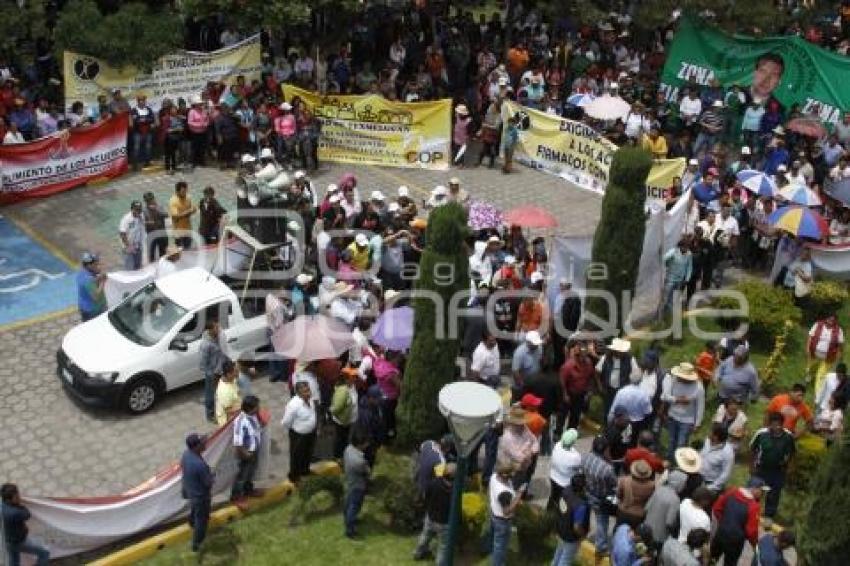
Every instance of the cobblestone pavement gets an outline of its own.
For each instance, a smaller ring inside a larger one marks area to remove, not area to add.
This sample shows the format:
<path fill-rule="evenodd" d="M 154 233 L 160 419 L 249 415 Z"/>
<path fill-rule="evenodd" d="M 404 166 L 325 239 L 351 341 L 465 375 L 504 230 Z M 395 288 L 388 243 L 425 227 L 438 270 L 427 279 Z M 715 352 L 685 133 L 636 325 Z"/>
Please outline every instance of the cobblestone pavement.
<path fill-rule="evenodd" d="M 0 356 L 6 361 L 0 368 L 0 385 L 7 393 L 0 398 L 0 426 L 5 431 L 0 440 L 0 479 L 20 483 L 29 494 L 56 496 L 104 495 L 121 492 L 135 486 L 181 454 L 183 436 L 191 430 L 209 430 L 199 401 L 202 391 L 198 385 L 172 393 L 150 413 L 136 418 L 113 410 L 96 410 L 78 405 L 62 389 L 55 375 L 55 353 L 64 334 L 79 321 L 76 313 L 66 313 L 0 330 Z M 184 175 L 171 176 L 155 171 L 128 175 L 107 184 L 83 187 L 46 198 L 3 208 L 2 214 L 29 228 L 47 248 L 72 263 L 84 249 L 100 252 L 106 269 L 121 268 L 117 224 L 131 202 L 150 189 L 163 205 L 171 195 L 175 181 L 184 178 L 189 182 L 192 199 L 198 199 L 204 186 L 213 185 L 226 209 L 235 210 L 232 187 L 233 173 L 206 168 Z M 422 199 L 435 184 L 446 184 L 450 176 L 458 176 L 474 198 L 488 200 L 505 209 L 529 202 L 550 209 L 561 220 L 561 233 L 572 235 L 591 234 L 598 218 L 600 198 L 557 179 L 522 167 L 509 176 L 486 168 L 456 170 L 445 172 L 334 165 L 324 167 L 314 178 L 322 189 L 348 170 L 357 173 L 362 193 L 378 189 L 393 196 L 398 186 L 405 183 Z M 287 469 L 284 433 L 278 424 L 286 398 L 285 388 L 258 377 L 254 388 L 273 413 L 273 468 L 277 477 L 283 478 Z"/>

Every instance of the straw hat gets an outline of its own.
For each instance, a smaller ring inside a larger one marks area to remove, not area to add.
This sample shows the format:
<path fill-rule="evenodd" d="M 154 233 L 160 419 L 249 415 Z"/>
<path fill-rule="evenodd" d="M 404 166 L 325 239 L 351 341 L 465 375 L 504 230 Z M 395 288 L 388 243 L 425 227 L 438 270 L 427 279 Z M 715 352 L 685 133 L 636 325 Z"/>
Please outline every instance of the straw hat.
<path fill-rule="evenodd" d="M 608 348 L 612 351 L 622 353 L 627 353 L 631 350 L 631 345 L 630 341 L 624 339 L 618 338 L 614 338 Z"/>
<path fill-rule="evenodd" d="M 505 419 L 505 423 L 509 425 L 526 425 L 525 419 L 526 411 L 522 408 L 518 406 L 512 406 L 509 411 Z"/>
<path fill-rule="evenodd" d="M 165 252 L 164 257 L 172 257 L 178 255 L 182 252 L 182 247 L 174 245 L 168 245 Z"/>
<path fill-rule="evenodd" d="M 697 381 L 698 375 L 693 365 L 687 362 L 683 362 L 673 367 L 670 371 L 673 376 L 686 381 Z"/>
<path fill-rule="evenodd" d="M 701 467 L 701 458 L 699 454 L 695 449 L 688 447 L 677 448 L 674 455 L 677 467 L 685 473 L 695 473 L 699 471 Z"/>
<path fill-rule="evenodd" d="M 313 276 L 305 273 L 302 273 L 296 276 L 295 280 L 298 285 L 304 286 L 310 283 L 314 278 Z"/>
<path fill-rule="evenodd" d="M 455 109 L 455 113 L 462 116 L 466 116 L 470 114 L 469 113 L 467 106 L 463 104 L 459 104 Z"/>
<path fill-rule="evenodd" d="M 648 463 L 645 460 L 641 459 L 633 462 L 630 467 L 630 474 L 637 479 L 644 480 L 649 479 L 652 475 L 652 470 Z"/>

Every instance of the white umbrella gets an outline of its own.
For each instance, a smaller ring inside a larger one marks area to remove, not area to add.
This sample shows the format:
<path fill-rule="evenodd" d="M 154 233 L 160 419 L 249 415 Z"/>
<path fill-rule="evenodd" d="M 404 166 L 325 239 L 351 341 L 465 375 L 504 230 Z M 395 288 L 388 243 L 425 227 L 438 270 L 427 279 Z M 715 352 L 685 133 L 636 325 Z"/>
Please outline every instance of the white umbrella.
<path fill-rule="evenodd" d="M 626 101 L 621 98 L 606 94 L 593 100 L 584 107 L 584 113 L 593 118 L 601 120 L 608 120 L 625 119 L 632 107 Z"/>

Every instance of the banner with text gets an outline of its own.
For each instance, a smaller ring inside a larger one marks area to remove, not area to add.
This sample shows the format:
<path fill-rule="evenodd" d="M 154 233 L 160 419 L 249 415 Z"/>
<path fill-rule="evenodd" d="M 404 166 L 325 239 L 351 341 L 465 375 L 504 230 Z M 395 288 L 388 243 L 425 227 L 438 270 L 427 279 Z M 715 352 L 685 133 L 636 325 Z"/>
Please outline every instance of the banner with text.
<path fill-rule="evenodd" d="M 519 112 L 522 116 L 519 125 L 519 141 L 514 153 L 514 159 L 525 165 L 563 178 L 583 188 L 603 195 L 608 183 L 608 175 L 610 164 L 617 146 L 601 136 L 599 132 L 583 123 L 562 118 L 525 107 L 507 100 L 503 105 L 503 119 Z M 656 159 L 646 181 L 647 203 L 658 203 L 663 209 L 665 197 L 674 177 L 682 175 L 686 166 L 685 159 Z"/>
<path fill-rule="evenodd" d="M 686 167 L 686 162 L 685 158 L 675 158 L 673 159 L 665 159 L 655 160 L 646 181 L 646 202 L 648 206 L 663 209 L 665 208 L 670 189 L 673 184 L 674 179 L 682 176 Z"/>
<path fill-rule="evenodd" d="M 736 84 L 741 86 L 751 99 L 761 101 L 773 98 L 788 110 L 793 104 L 800 104 L 802 112 L 818 115 L 826 124 L 835 124 L 841 116 L 841 111 L 850 109 L 850 89 L 845 79 L 850 73 L 850 59 L 819 47 L 797 36 L 766 37 L 732 36 L 692 18 L 683 17 L 667 55 L 662 75 L 662 87 L 669 99 L 675 99 L 682 87 L 692 82 L 702 86 L 708 85 L 715 79 L 725 88 Z"/>
<path fill-rule="evenodd" d="M 126 148 L 128 121 L 127 114 L 120 114 L 97 124 L 58 132 L 52 135 L 29 143 L 10 145 L 0 145 L 0 204 L 7 204 L 31 198 L 46 196 L 84 184 L 94 179 L 115 177 L 127 171 L 127 155 Z"/>
<path fill-rule="evenodd" d="M 180 98 L 188 99 L 201 93 L 207 83 L 223 81 L 229 84 L 235 83 L 236 76 L 243 75 L 247 84 L 260 77 L 262 69 L 260 36 L 256 35 L 230 47 L 208 53 L 182 51 L 165 56 L 156 61 L 150 73 L 133 67 L 113 68 L 103 61 L 89 56 L 65 51 L 64 56 L 65 98 L 68 109 L 76 101 L 81 101 L 88 106 L 97 104 L 97 95 L 102 94 L 110 96 L 113 89 L 120 89 L 128 99 L 140 93 L 147 95 L 149 105 L 158 110 L 163 99 L 168 98 L 175 102 Z"/>
<path fill-rule="evenodd" d="M 579 122 L 527 108 L 510 101 L 505 101 L 501 107 L 504 121 L 518 112 L 523 116 L 519 123 L 519 140 L 514 152 L 514 159 L 525 165 L 563 178 L 585 189 L 603 194 L 608 182 L 608 171 L 616 146 L 591 127 Z"/>
<path fill-rule="evenodd" d="M 289 101 L 298 96 L 320 121 L 322 126 L 318 152 L 320 161 L 325 161 L 440 170 L 448 169 L 451 156 L 451 100 L 447 99 L 432 102 L 412 103 L 393 102 L 376 95 L 325 95 L 301 89 L 287 84 L 282 86 L 285 99 Z"/>

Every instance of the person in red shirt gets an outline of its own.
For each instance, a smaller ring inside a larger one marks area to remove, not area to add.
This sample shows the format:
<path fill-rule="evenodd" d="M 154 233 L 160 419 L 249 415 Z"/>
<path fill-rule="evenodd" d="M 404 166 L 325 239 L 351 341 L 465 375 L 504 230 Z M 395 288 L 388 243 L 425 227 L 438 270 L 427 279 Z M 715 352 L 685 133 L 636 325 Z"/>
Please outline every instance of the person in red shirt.
<path fill-rule="evenodd" d="M 805 392 L 805 386 L 799 383 L 795 383 L 789 393 L 776 395 L 769 404 L 765 413 L 765 426 L 768 426 L 768 416 L 773 413 L 777 413 L 783 415 L 783 427 L 790 432 L 797 438 L 804 432 L 812 429 L 814 415 L 804 400 Z M 806 428 L 797 431 L 798 420 L 802 417 L 806 424 Z"/>
<path fill-rule="evenodd" d="M 716 346 L 714 342 L 706 342 L 705 347 L 696 357 L 694 361 L 694 365 L 697 372 L 705 387 L 706 387 L 712 382 L 717 365 L 717 359 Z"/>
<path fill-rule="evenodd" d="M 751 477 L 748 481 L 746 487 L 731 487 L 719 497 L 712 507 L 712 513 L 717 524 L 716 533 L 711 544 L 711 558 L 716 560 L 722 556 L 724 564 L 738 564 L 745 542 L 749 541 L 755 549 L 759 532 L 760 514 L 760 501 L 764 491 L 769 489 L 765 484 L 764 480 L 758 477 Z"/>
<path fill-rule="evenodd" d="M 556 431 L 556 438 L 563 429 L 565 420 L 569 414 L 568 428 L 578 428 L 582 413 L 585 409 L 588 399 L 588 395 L 594 375 L 595 369 L 586 346 L 582 346 L 568 353 L 568 359 L 560 369 L 559 373 L 562 395 L 562 404 L 558 416 Z"/>

